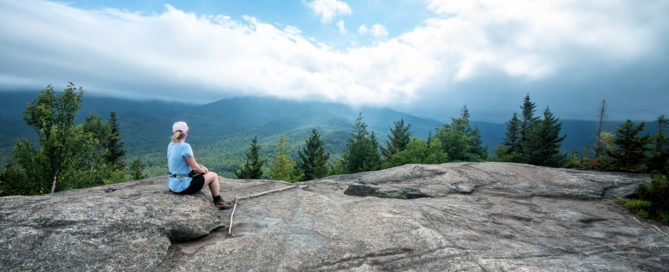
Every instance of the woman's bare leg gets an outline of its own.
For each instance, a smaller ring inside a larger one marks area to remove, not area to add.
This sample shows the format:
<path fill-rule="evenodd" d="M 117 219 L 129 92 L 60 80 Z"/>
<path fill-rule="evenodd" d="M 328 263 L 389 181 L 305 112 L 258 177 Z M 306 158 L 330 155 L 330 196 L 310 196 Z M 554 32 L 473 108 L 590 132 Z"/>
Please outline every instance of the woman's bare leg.
<path fill-rule="evenodd" d="M 209 172 L 205 174 L 204 173 L 205 183 L 204 181 L 204 186 L 209 186 L 209 188 L 213 197 L 215 197 L 219 195 L 219 190 L 218 175 L 214 172 Z"/>

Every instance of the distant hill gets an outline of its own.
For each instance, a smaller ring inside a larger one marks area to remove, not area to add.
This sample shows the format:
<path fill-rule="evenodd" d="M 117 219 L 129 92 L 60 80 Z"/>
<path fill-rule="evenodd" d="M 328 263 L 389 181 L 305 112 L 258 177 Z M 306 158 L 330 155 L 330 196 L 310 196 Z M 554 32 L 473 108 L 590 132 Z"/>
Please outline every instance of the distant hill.
<path fill-rule="evenodd" d="M 147 163 L 151 175 L 165 174 L 165 149 L 171 137 L 171 123 L 180 120 L 188 122 L 192 130 L 188 140 L 195 150 L 197 159 L 211 169 L 231 176 L 233 171 L 243 163 L 252 137 L 257 135 L 262 148 L 260 154 L 269 159 L 277 152 L 276 145 L 281 134 L 285 135 L 288 144 L 294 146 L 289 153 L 295 157 L 314 127 L 322 136 L 326 150 L 332 154 L 331 159 L 336 160 L 345 147 L 346 141 L 350 136 L 355 119 L 361 113 L 364 121 L 377 135 L 379 142 L 385 144 L 387 132 L 394 122 L 403 119 L 412 126 L 413 135 L 424 138 L 438 126 L 443 124 L 438 120 L 423 118 L 385 108 L 374 108 L 370 107 L 354 108 L 342 104 L 319 102 L 302 102 L 263 97 L 242 97 L 225 99 L 203 105 L 158 101 L 141 101 L 85 95 L 76 122 L 84 120 L 87 115 L 94 113 L 106 119 L 111 111 L 116 111 L 120 125 L 122 140 L 128 156 L 127 162 L 138 158 Z M 0 92 L 0 121 L 11 129 L 0 135 L 0 162 L 5 163 L 11 154 L 12 146 L 21 136 L 35 141 L 35 131 L 21 120 L 27 103 L 35 99 L 37 93 L 18 92 Z M 562 147 L 563 152 L 580 151 L 594 142 L 596 121 L 561 120 L 563 124 L 563 133 L 568 135 Z M 491 153 L 502 142 L 507 124 L 473 121 L 471 126 L 480 128 L 483 143 L 488 146 Z M 617 122 L 608 122 L 607 126 L 610 132 L 617 126 Z"/>

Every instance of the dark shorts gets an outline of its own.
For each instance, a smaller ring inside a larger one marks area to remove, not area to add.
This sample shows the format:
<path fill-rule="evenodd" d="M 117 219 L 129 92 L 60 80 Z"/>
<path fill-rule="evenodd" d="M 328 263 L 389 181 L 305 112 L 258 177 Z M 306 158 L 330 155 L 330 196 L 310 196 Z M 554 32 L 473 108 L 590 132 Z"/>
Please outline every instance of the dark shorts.
<path fill-rule="evenodd" d="M 205 182 L 204 175 L 200 174 L 192 177 L 189 187 L 182 191 L 177 193 L 172 191 L 173 193 L 182 194 L 193 194 L 198 192 L 202 190 L 203 187 Z"/>

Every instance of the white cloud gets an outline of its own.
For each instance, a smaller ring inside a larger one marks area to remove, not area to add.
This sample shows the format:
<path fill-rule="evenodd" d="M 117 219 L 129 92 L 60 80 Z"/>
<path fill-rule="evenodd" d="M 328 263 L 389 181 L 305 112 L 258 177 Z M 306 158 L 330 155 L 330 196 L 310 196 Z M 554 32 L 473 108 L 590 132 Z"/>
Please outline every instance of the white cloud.
<path fill-rule="evenodd" d="M 333 49 L 312 38 L 308 38 L 296 27 L 279 28 L 247 16 L 241 22 L 226 16 L 198 16 L 168 6 L 162 14 L 143 15 L 117 10 L 86 11 L 52 1 L 0 1 L 0 26 L 0 65 L 0 87 L 28 86 L 42 89 L 46 84 L 73 81 L 88 90 L 124 96 L 171 99 L 189 99 L 204 102 L 231 95 L 266 95 L 298 99 L 318 99 L 348 103 L 386 106 L 409 103 L 434 94 L 455 92 L 454 85 L 485 77 L 490 73 L 500 73 L 510 78 L 527 81 L 538 81 L 553 77 L 564 71 L 578 70 L 590 63 L 622 65 L 663 51 L 658 37 L 666 37 L 668 24 L 662 11 L 667 10 L 666 0 L 650 1 L 639 8 L 632 8 L 637 2 L 609 1 L 584 4 L 580 1 L 475 1 L 463 4 L 459 1 L 436 0 L 427 5 L 436 15 L 408 33 L 366 46 L 356 46 L 346 49 Z M 328 21 L 338 14 L 351 14 L 346 3 L 335 1 L 314 1 L 308 4 L 329 7 L 327 3 L 339 3 L 347 8 L 321 8 L 317 14 Z M 382 25 L 358 26 L 357 33 L 386 37 L 389 33 Z M 345 30 L 343 20 L 336 25 Z"/>
<path fill-rule="evenodd" d="M 337 22 L 336 26 L 337 26 L 340 33 L 343 34 L 347 34 L 348 32 L 348 31 L 345 26 L 345 23 L 341 20 Z"/>
<path fill-rule="evenodd" d="M 315 12 L 315 14 L 321 17 L 321 22 L 326 23 L 330 22 L 333 18 L 339 15 L 351 15 L 352 11 L 347 3 L 341 1 L 335 0 L 314 0 L 314 1 L 306 3 L 307 6 Z"/>
<path fill-rule="evenodd" d="M 388 34 L 388 32 L 386 28 L 382 25 L 378 24 L 375 24 L 371 27 L 370 32 L 373 36 L 374 36 L 378 38 L 382 37 L 386 37 Z"/>
<path fill-rule="evenodd" d="M 369 30 L 368 29 L 366 25 L 364 24 L 363 24 L 359 26 L 358 31 L 359 34 L 363 34 L 363 35 L 368 33 Z"/>
<path fill-rule="evenodd" d="M 639 4 L 633 1 L 577 1 L 573 0 L 543 1 L 522 0 L 518 1 L 484 0 L 463 1 L 451 0 L 431 0 L 427 7 L 440 17 L 430 19 L 427 25 L 407 34 L 404 38 L 410 41 L 422 43 L 432 42 L 451 49 L 439 55 L 449 58 L 452 67 L 457 69 L 454 74 L 456 81 L 474 77 L 481 71 L 492 69 L 503 71 L 509 76 L 531 79 L 540 79 L 553 75 L 559 71 L 578 65 L 583 55 L 587 55 L 596 62 L 622 63 L 646 56 L 656 50 L 653 46 L 658 44 L 657 29 L 643 21 L 649 16 L 657 20 L 659 14 L 650 7 L 639 8 Z M 658 1 L 647 5 L 651 6 L 658 5 Z"/>

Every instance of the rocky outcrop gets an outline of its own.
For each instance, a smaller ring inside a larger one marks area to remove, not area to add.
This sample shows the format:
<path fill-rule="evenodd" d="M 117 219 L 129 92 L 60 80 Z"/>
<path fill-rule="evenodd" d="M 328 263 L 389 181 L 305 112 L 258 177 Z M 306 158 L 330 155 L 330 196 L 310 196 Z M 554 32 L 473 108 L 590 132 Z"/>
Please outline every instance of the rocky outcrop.
<path fill-rule="evenodd" d="M 304 183 L 307 187 L 291 189 L 241 201 L 235 212 L 232 237 L 226 234 L 231 210 L 216 210 L 207 191 L 191 196 L 173 195 L 166 190 L 164 177 L 36 197 L 0 197 L 0 269 L 14 271 L 38 270 L 53 271 L 109 270 L 200 271 L 228 270 L 235 271 L 351 270 L 362 271 L 412 270 L 445 271 L 461 270 L 476 271 L 664 271 L 669 263 L 669 227 L 637 218 L 613 202 L 615 198 L 631 194 L 637 184 L 649 177 L 638 175 L 578 171 L 501 163 L 453 163 L 440 165 L 409 165 L 380 171 L 330 177 Z M 223 197 L 244 196 L 291 185 L 284 182 L 260 180 L 220 180 Z"/>

